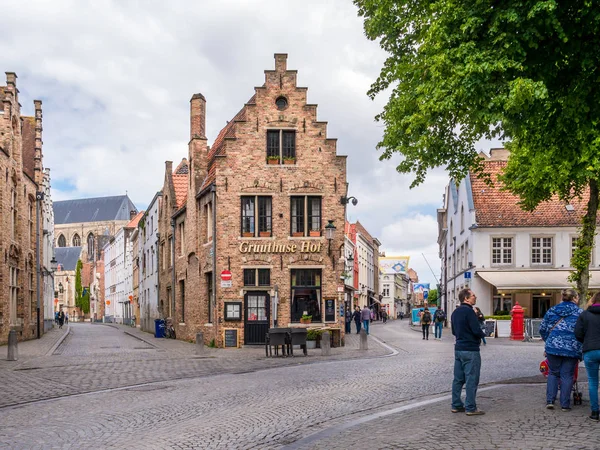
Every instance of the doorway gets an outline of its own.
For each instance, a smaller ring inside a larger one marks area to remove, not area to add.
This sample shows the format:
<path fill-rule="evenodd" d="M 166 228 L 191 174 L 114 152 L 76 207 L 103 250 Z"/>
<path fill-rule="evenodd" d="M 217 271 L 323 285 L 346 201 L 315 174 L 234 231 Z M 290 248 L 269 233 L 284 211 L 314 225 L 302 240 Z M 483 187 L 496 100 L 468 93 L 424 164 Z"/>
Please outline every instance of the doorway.
<path fill-rule="evenodd" d="M 263 291 L 255 291 L 251 292 L 247 292 L 245 296 L 244 341 L 246 345 L 259 344 L 264 344 L 266 340 L 266 335 L 269 329 L 270 319 L 270 297 L 268 293 Z"/>
<path fill-rule="evenodd" d="M 532 318 L 543 318 L 546 313 L 550 307 L 550 299 L 548 296 L 534 295 L 532 298 Z"/>

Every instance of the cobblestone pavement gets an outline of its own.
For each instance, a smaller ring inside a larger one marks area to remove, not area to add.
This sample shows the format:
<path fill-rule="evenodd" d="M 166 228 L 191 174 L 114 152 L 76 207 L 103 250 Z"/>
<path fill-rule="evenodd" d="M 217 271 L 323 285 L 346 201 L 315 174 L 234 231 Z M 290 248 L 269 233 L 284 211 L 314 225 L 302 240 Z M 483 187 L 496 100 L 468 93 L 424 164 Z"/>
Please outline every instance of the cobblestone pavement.
<path fill-rule="evenodd" d="M 391 353 L 371 340 L 367 357 L 356 350 L 340 350 L 336 356 L 325 361 L 321 356 L 290 358 L 264 358 L 263 349 L 252 349 L 212 351 L 200 358 L 193 355 L 193 345 L 171 341 L 134 338 L 125 334 L 123 328 L 74 324 L 70 335 L 51 357 L 42 357 L 28 361 L 16 370 L 0 370 L 3 385 L 18 391 L 25 385 L 29 391 L 18 398 L 20 402 L 59 397 L 52 400 L 13 406 L 15 396 L 0 408 L 0 448 L 277 448 L 297 442 L 309 448 L 349 448 L 357 445 L 370 448 L 416 448 L 438 446 L 438 441 L 421 442 L 399 439 L 413 434 L 423 424 L 436 424 L 429 417 L 437 417 L 452 434 L 468 427 L 475 444 L 480 442 L 476 432 L 469 429 L 474 418 L 447 414 L 448 400 L 372 420 L 372 415 L 445 394 L 449 391 L 452 376 L 453 342 L 448 336 L 441 341 L 424 341 L 402 321 L 390 321 L 387 325 L 375 324 L 371 333 L 398 351 L 396 356 L 376 358 Z M 538 375 L 538 365 L 543 350 L 540 344 L 492 340 L 482 351 L 482 384 Z M 537 403 L 518 393 L 505 396 L 507 416 L 490 414 L 484 420 L 496 420 L 495 432 L 500 436 L 507 427 L 498 420 L 513 419 L 523 397 L 528 408 Z M 339 436 L 319 435 L 312 441 L 298 441 L 316 433 L 326 433 L 362 419 L 368 421 L 369 433 L 353 430 L 351 442 L 346 432 Z M 388 420 L 399 420 L 382 428 L 381 436 L 396 436 L 397 440 L 379 441 L 379 433 L 372 431 Z M 518 385 L 490 390 L 499 396 L 507 389 L 534 389 Z M 481 406 L 496 409 L 496 400 L 487 400 L 482 392 Z M 585 407 L 577 407 L 569 417 L 581 420 Z M 543 399 L 537 391 L 530 398 Z M 458 445 L 465 448 L 489 448 L 483 447 Z M 12 379 L 6 379 L 7 374 L 17 375 Z"/>

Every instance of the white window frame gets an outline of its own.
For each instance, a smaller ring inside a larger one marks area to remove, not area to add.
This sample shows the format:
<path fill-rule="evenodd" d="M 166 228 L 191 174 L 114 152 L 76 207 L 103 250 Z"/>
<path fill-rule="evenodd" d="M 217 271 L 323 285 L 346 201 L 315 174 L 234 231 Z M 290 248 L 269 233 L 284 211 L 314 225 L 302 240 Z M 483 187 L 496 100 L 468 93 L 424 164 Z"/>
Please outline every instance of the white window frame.
<path fill-rule="evenodd" d="M 530 260 L 532 266 L 546 266 L 550 267 L 554 265 L 554 253 L 555 255 L 554 246 L 555 240 L 553 235 L 532 235 L 530 239 Z M 550 261 L 544 261 L 544 250 L 548 249 L 550 250 Z M 534 262 L 534 250 L 536 250 L 539 249 L 539 262 Z M 534 248 L 534 244 L 537 239 L 539 239 L 539 247 Z M 548 238 L 550 241 L 550 246 L 545 245 Z"/>
<path fill-rule="evenodd" d="M 500 235 L 496 236 L 490 236 L 490 265 L 496 267 L 500 266 L 511 267 L 515 266 L 515 238 L 513 235 L 509 236 Z M 497 249 L 500 251 L 499 262 L 494 262 L 494 250 Z M 510 257 L 511 261 L 507 263 L 505 256 L 505 252 L 504 251 L 510 249 Z M 500 247 L 494 247 L 494 239 L 500 239 Z M 510 246 L 506 246 L 505 239 L 510 239 Z"/>

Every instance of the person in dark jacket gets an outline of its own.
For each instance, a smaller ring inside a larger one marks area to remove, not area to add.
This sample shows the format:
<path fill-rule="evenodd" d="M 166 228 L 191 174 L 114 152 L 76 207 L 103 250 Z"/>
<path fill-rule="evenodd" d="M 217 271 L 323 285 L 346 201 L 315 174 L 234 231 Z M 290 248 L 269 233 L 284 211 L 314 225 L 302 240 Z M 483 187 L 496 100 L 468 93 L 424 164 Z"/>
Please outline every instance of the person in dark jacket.
<path fill-rule="evenodd" d="M 367 336 L 369 333 L 369 326 L 372 319 L 372 312 L 369 308 L 366 304 L 361 312 L 361 316 L 363 327 L 365 329 Z"/>
<path fill-rule="evenodd" d="M 360 333 L 361 325 L 361 312 L 359 307 L 357 305 L 353 314 L 352 317 L 355 322 L 356 328 L 356 332 L 357 334 Z"/>
<path fill-rule="evenodd" d="M 59 326 L 59 330 L 63 326 L 65 318 L 65 315 L 62 309 L 61 309 L 58 314 Z"/>
<path fill-rule="evenodd" d="M 485 413 L 478 409 L 476 403 L 476 395 L 479 382 L 481 364 L 480 347 L 480 342 L 484 335 L 473 308 L 476 302 L 476 295 L 469 288 L 459 291 L 459 299 L 461 303 L 451 315 L 451 330 L 456 339 L 455 346 L 455 353 L 454 376 L 452 387 L 452 404 L 451 409 L 453 413 L 464 412 L 468 415 L 481 415 Z M 461 392 L 464 385 L 466 397 L 464 405 L 461 399 Z"/>
<path fill-rule="evenodd" d="M 547 378 L 546 403 L 546 409 L 554 409 L 554 402 L 557 396 L 560 382 L 560 402 L 562 411 L 570 411 L 570 401 L 575 369 L 582 356 L 582 345 L 575 337 L 574 331 L 577 320 L 582 311 L 577 305 L 579 297 L 577 292 L 572 289 L 563 289 L 562 294 L 562 302 L 554 306 L 547 311 L 540 325 L 540 334 L 545 343 L 545 351 L 549 366 L 549 374 Z"/>
<path fill-rule="evenodd" d="M 432 316 L 430 312 L 428 307 L 425 307 L 421 314 L 420 319 L 422 327 L 423 340 L 428 340 L 429 333 L 429 329 L 432 321 Z"/>
<path fill-rule="evenodd" d="M 595 421 L 599 421 L 599 410 L 598 387 L 600 360 L 600 292 L 594 295 L 588 303 L 587 309 L 578 317 L 575 328 L 575 335 L 577 340 L 583 343 L 583 357 L 588 377 L 588 383 L 591 411 L 589 418 Z"/>
<path fill-rule="evenodd" d="M 485 332 L 485 316 L 482 312 L 479 307 L 474 307 L 475 312 L 479 323 L 480 327 L 484 333 L 484 337 L 482 339 L 483 344 L 486 345 Z"/>
<path fill-rule="evenodd" d="M 349 308 L 347 308 L 345 314 L 345 332 L 347 333 L 351 333 L 351 332 L 352 313 Z"/>

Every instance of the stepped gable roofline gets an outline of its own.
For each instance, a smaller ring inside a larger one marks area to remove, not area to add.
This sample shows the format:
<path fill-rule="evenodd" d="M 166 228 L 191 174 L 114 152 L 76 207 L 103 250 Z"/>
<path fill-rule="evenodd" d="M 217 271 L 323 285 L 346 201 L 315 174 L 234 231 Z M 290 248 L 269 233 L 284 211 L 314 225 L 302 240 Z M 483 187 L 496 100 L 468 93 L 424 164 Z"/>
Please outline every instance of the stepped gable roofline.
<path fill-rule="evenodd" d="M 581 219 L 585 214 L 587 201 L 589 197 L 589 190 L 584 190 L 582 199 L 574 198 L 568 203 L 574 208 L 570 211 L 566 208 L 567 203 L 554 196 L 548 201 L 539 204 L 537 208 L 531 212 L 524 211 L 518 206 L 519 197 L 501 189 L 503 184 L 498 180 L 498 176 L 502 173 L 507 164 L 506 160 L 489 160 L 484 162 L 486 172 L 490 175 L 494 185 L 489 186 L 472 174 L 469 174 L 473 195 L 477 228 L 492 227 L 498 228 L 503 227 L 578 227 L 581 223 Z M 596 224 L 600 226 L 600 215 Z"/>
<path fill-rule="evenodd" d="M 58 265 L 60 265 L 62 271 L 75 271 L 76 269 L 77 261 L 80 259 L 82 247 L 56 247 L 55 250 L 55 257 Z"/>
<path fill-rule="evenodd" d="M 53 202 L 53 206 L 55 225 L 78 223 L 83 223 L 105 221 L 127 221 L 131 220 L 130 211 L 139 212 L 127 195 L 120 196 L 115 196 L 56 201 Z"/>

